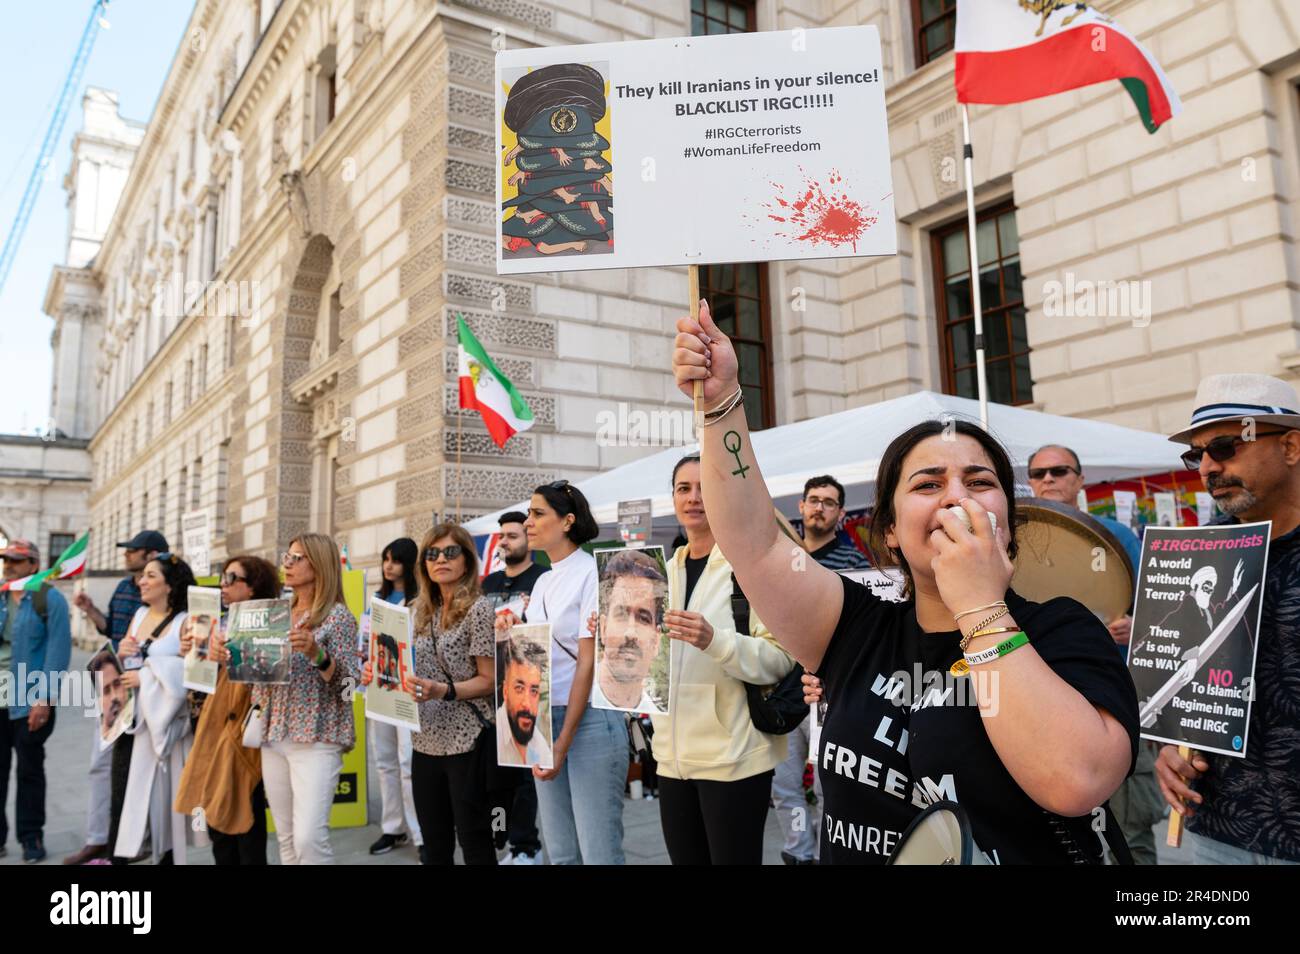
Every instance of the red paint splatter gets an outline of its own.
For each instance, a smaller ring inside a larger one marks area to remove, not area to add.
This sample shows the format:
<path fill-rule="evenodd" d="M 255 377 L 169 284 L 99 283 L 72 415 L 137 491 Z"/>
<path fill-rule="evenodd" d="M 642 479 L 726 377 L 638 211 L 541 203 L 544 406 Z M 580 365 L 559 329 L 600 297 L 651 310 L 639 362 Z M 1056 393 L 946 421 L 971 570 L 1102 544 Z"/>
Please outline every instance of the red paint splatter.
<path fill-rule="evenodd" d="M 783 195 L 785 187 L 779 183 L 770 183 L 777 191 L 771 202 L 760 203 L 768 210 L 767 219 L 787 224 L 789 231 L 775 233 L 782 237 L 815 245 L 823 243 L 833 246 L 848 244 L 856 251 L 858 239 L 877 222 L 877 211 L 859 203 L 842 190 L 842 176 L 832 168 L 824 185 L 806 175 L 801 192 L 796 198 Z"/>

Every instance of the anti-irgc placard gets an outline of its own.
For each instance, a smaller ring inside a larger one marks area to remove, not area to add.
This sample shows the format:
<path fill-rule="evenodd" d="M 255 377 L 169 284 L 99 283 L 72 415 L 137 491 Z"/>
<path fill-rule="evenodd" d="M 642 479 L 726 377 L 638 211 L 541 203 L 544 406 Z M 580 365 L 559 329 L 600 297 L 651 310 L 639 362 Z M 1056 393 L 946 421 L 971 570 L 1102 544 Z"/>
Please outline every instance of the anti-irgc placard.
<path fill-rule="evenodd" d="M 1146 527 L 1128 662 L 1139 700 L 1141 733 L 1144 738 L 1232 756 L 1246 755 L 1256 647 L 1271 526 L 1270 522 L 1189 528 Z"/>

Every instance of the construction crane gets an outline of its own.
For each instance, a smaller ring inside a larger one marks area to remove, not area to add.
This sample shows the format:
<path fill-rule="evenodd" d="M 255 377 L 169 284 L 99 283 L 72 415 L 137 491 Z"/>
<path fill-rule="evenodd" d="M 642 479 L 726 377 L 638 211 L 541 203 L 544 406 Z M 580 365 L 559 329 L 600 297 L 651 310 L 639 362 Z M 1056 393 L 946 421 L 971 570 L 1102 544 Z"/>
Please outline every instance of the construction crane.
<path fill-rule="evenodd" d="M 72 65 L 66 77 L 39 152 L 35 166 L 28 181 L 13 222 L 0 253 L 0 293 L 2 293 L 44 179 L 45 171 L 51 162 L 74 96 L 80 85 L 95 39 L 101 26 L 108 26 L 104 17 L 109 0 L 95 0 L 89 19 L 81 37 Z"/>

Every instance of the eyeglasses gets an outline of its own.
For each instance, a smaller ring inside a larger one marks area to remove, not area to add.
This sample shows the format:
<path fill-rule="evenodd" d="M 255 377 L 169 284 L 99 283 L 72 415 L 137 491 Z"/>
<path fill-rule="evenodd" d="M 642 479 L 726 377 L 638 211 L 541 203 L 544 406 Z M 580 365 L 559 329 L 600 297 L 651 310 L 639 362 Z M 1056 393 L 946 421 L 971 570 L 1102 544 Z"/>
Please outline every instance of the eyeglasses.
<path fill-rule="evenodd" d="M 1212 460 L 1219 462 L 1227 461 L 1235 456 L 1238 446 L 1253 442 L 1241 437 L 1222 435 L 1211 440 L 1203 447 L 1192 446 L 1179 456 L 1188 469 L 1199 469 L 1204 455 L 1208 453 Z M 1257 432 L 1255 438 L 1284 434 L 1290 429 L 1281 429 L 1267 432 Z"/>
<path fill-rule="evenodd" d="M 840 505 L 839 501 L 831 499 L 826 499 L 815 497 L 809 497 L 804 499 L 805 507 L 812 508 L 819 508 L 828 510 L 833 509 L 838 509 Z"/>
<path fill-rule="evenodd" d="M 425 562 L 436 562 L 440 555 L 444 555 L 448 561 L 456 560 L 465 550 L 459 545 L 453 544 L 440 548 L 435 546 L 427 547 L 423 554 Z"/>
<path fill-rule="evenodd" d="M 1081 474 L 1081 471 L 1073 467 L 1066 465 L 1060 465 L 1051 467 L 1029 468 L 1028 475 L 1031 480 L 1042 480 L 1049 473 L 1053 478 L 1060 479 L 1071 473 L 1077 474 Z"/>
<path fill-rule="evenodd" d="M 239 582 L 248 583 L 247 577 L 240 576 L 232 572 L 226 572 L 221 578 L 222 584 L 228 586 L 234 585 L 235 583 Z"/>
<path fill-rule="evenodd" d="M 285 567 L 290 567 L 294 566 L 307 557 L 303 554 L 299 554 L 287 551 L 281 555 L 281 564 Z"/>

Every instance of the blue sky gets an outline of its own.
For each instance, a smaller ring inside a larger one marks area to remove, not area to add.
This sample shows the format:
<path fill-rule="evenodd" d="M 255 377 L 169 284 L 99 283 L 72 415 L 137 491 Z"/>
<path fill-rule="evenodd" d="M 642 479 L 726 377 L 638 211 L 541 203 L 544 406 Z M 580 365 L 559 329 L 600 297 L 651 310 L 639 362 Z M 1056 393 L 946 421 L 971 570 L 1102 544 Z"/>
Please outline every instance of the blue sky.
<path fill-rule="evenodd" d="M 51 267 L 64 261 L 67 234 L 66 194 L 61 185 L 70 165 L 70 139 L 82 124 L 81 101 L 87 84 L 118 91 L 121 115 L 134 120 L 148 120 L 193 8 L 190 0 L 113 0 L 107 10 L 108 30 L 100 29 L 80 87 L 75 93 L 53 160 L 53 173 L 44 182 L 6 285 L 0 293 L 0 362 L 7 382 L 0 406 L 0 433 L 28 433 L 45 423 L 49 412 L 52 320 L 41 311 Z M 0 142 L 0 235 L 7 236 L 92 5 L 92 0 L 43 0 L 39 3 L 6 3 L 4 31 L 0 31 L 0 88 L 5 91 Z"/>

